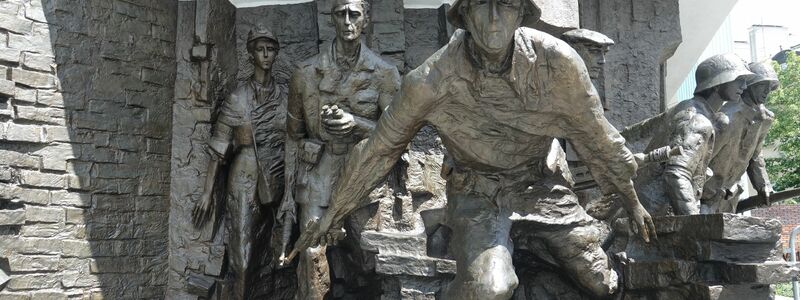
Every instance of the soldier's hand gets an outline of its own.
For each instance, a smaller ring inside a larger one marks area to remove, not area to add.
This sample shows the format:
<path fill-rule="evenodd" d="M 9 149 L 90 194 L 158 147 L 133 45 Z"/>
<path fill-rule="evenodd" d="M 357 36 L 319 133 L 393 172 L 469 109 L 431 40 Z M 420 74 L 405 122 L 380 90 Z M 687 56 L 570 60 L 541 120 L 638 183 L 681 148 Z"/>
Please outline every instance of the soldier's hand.
<path fill-rule="evenodd" d="M 328 133 L 338 136 L 344 136 L 350 134 L 356 125 L 355 121 L 355 117 L 351 114 L 335 106 L 331 106 L 328 110 L 324 110 L 324 106 L 321 117 L 322 123 Z"/>
<path fill-rule="evenodd" d="M 344 238 L 346 235 L 345 229 L 339 228 L 337 229 L 329 229 L 325 237 L 323 242 L 327 245 L 336 246 L 340 240 Z"/>
<path fill-rule="evenodd" d="M 212 196 L 210 192 L 204 192 L 201 196 L 192 213 L 193 222 L 196 228 L 200 228 L 210 219 L 212 211 Z"/>
<path fill-rule="evenodd" d="M 295 243 L 294 248 L 284 261 L 287 263 L 294 259 L 300 252 L 304 251 L 308 248 L 321 244 L 323 236 L 327 234 L 333 222 L 333 217 L 329 214 L 325 214 L 321 219 L 313 220 L 306 225 L 306 229 L 302 232 Z"/>
<path fill-rule="evenodd" d="M 771 204 L 771 200 L 770 198 L 772 194 L 772 192 L 771 188 L 764 188 L 764 189 L 757 192 L 761 199 L 761 205 L 766 206 L 770 206 Z"/>
<path fill-rule="evenodd" d="M 651 238 L 654 240 L 657 240 L 657 235 L 655 227 L 652 218 L 640 203 L 639 205 L 628 210 L 629 217 L 630 227 L 634 234 L 638 234 L 645 242 L 649 243 Z"/>

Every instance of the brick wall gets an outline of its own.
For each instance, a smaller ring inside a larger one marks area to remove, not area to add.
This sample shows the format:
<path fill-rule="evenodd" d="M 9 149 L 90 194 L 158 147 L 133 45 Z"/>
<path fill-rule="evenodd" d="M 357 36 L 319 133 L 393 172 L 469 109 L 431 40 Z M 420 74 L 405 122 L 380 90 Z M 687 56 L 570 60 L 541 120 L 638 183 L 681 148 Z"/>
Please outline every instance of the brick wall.
<path fill-rule="evenodd" d="M 778 219 L 783 225 L 781 240 L 785 248 L 789 247 L 790 232 L 795 227 L 800 226 L 800 205 L 775 205 L 767 208 L 757 209 L 752 211 L 752 216 L 766 218 L 771 218 Z"/>
<path fill-rule="evenodd" d="M 171 103 L 175 70 L 174 46 L 175 40 L 176 1 L 147 0 L 0 0 L 0 268 L 11 276 L 0 292 L 0 299 L 85 299 L 162 298 L 166 287 L 167 239 Z"/>

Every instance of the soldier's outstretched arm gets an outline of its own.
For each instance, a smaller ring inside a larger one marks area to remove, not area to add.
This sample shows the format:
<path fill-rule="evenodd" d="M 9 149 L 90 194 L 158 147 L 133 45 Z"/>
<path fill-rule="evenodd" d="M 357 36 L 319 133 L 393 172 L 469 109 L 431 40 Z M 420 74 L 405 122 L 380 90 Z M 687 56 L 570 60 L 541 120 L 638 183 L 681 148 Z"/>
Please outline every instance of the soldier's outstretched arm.
<path fill-rule="evenodd" d="M 748 177 L 765 205 L 770 205 L 771 203 L 769 197 L 773 192 L 771 183 L 767 172 L 764 158 L 762 154 L 763 141 L 761 141 L 749 163 L 747 170 Z"/>
<path fill-rule="evenodd" d="M 433 103 L 432 89 L 426 86 L 422 76 L 428 74 L 425 68 L 421 67 L 406 76 L 400 92 L 380 118 L 375 130 L 369 138 L 356 145 L 346 159 L 346 163 L 332 194 L 330 205 L 325 215 L 315 224 L 310 224 L 301 235 L 288 259 L 292 259 L 296 253 L 316 244 L 325 233 L 334 226 L 339 226 L 347 215 L 365 204 L 368 195 L 384 178 L 399 158 L 414 135 L 424 124 L 427 113 L 431 110 Z"/>
<path fill-rule="evenodd" d="M 613 126 L 606 120 L 598 94 L 592 85 L 585 66 L 572 48 L 563 50 L 564 56 L 551 62 L 558 65 L 553 69 L 560 70 L 553 78 L 559 85 L 559 91 L 566 94 L 561 104 L 567 120 L 568 128 L 563 128 L 563 134 L 570 140 L 581 160 L 585 163 L 605 194 L 614 193 L 619 195 L 631 221 L 631 229 L 646 241 L 656 237 L 655 227 L 650 216 L 639 201 L 633 185 L 632 179 L 635 175 L 637 167 L 633 154 L 625 147 L 625 140 Z"/>

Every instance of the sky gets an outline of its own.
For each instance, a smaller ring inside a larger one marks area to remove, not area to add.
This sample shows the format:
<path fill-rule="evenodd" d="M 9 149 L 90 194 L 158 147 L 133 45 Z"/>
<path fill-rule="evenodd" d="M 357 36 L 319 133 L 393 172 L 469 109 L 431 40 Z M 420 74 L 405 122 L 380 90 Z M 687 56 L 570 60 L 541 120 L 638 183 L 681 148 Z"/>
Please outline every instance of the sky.
<path fill-rule="evenodd" d="M 748 40 L 749 29 L 753 24 L 774 25 L 780 25 L 788 27 L 791 34 L 790 40 L 795 44 L 800 44 L 800 0 L 739 0 L 731 13 L 731 20 L 733 28 L 734 40 Z"/>

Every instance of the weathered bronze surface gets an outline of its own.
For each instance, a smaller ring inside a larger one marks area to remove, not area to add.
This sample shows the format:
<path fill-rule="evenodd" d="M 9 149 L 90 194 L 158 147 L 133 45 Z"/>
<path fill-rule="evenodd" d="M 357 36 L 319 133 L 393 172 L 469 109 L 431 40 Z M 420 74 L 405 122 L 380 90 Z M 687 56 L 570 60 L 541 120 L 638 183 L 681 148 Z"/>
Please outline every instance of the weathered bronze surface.
<path fill-rule="evenodd" d="M 211 157 L 206 177 L 205 190 L 193 212 L 193 218 L 196 226 L 201 227 L 218 213 L 224 205 L 226 236 L 226 254 L 228 258 L 228 284 L 224 293 L 235 299 L 245 299 L 250 278 L 254 270 L 254 259 L 261 251 L 258 246 L 266 238 L 259 235 L 265 212 L 261 205 L 275 203 L 283 198 L 284 182 L 284 170 L 283 153 L 285 134 L 285 115 L 288 92 L 287 84 L 277 82 L 270 72 L 279 50 L 279 43 L 273 34 L 263 27 L 250 32 L 248 39 L 248 48 L 254 68 L 254 73 L 250 79 L 240 84 L 223 102 L 207 149 Z M 227 170 L 227 174 L 219 174 L 222 169 Z"/>
<path fill-rule="evenodd" d="M 299 64 L 291 79 L 288 112 L 287 172 L 288 176 L 287 186 L 291 187 L 283 204 L 279 217 L 290 222 L 295 220 L 295 210 L 299 208 L 299 223 L 301 230 L 305 230 L 308 224 L 321 218 L 329 206 L 334 184 L 338 179 L 347 154 L 351 152 L 355 144 L 365 138 L 375 128 L 375 123 L 399 89 L 400 76 L 395 67 L 385 62 L 361 42 L 361 34 L 369 22 L 368 2 L 357 0 L 335 0 L 331 11 L 336 30 L 336 40 L 322 46 L 320 54 Z M 330 278 L 328 262 L 326 255 L 326 244 L 334 242 L 338 233 L 332 232 L 326 242 L 304 250 L 300 255 L 298 270 L 298 291 L 295 299 L 323 299 L 330 288 Z M 284 240 L 284 247 L 288 246 L 288 231 Z"/>
<path fill-rule="evenodd" d="M 709 167 L 713 173 L 703 189 L 702 204 L 702 212 L 707 213 L 736 213 L 740 194 L 746 189 L 739 184 L 741 177 L 746 173 L 762 200 L 764 205 L 769 205 L 772 190 L 761 151 L 768 132 L 774 118 L 774 114 L 766 108 L 765 104 L 770 92 L 778 88 L 779 84 L 778 79 L 771 65 L 766 63 L 753 63 L 748 67 L 758 76 L 753 80 L 748 82 L 748 86 L 742 95 L 741 101 L 728 101 L 720 110 L 720 114 L 716 115 L 715 121 L 718 132 L 714 148 L 714 155 L 710 162 Z"/>
<path fill-rule="evenodd" d="M 623 135 L 630 140 L 651 139 L 645 152 L 666 146 L 683 147 L 682 154 L 671 157 L 666 163 L 646 166 L 639 170 L 636 180 L 636 189 L 643 204 L 651 214 L 658 215 L 674 214 L 679 215 L 700 214 L 700 198 L 704 184 L 710 174 L 708 166 L 713 154 L 717 131 L 714 126 L 714 116 L 726 101 L 739 102 L 747 82 L 753 75 L 748 69 L 744 61 L 732 54 L 712 56 L 698 66 L 696 75 L 697 85 L 694 98 L 681 102 L 664 113 L 630 127 L 623 131 Z"/>
<path fill-rule="evenodd" d="M 450 250 L 458 265 L 456 277 L 443 294 L 446 299 L 509 299 L 518 283 L 511 260 L 512 245 L 509 236 L 513 215 L 529 224 L 536 224 L 538 237 L 550 247 L 559 266 L 584 288 L 599 296 L 609 295 L 617 290 L 617 275 L 612 269 L 596 238 L 583 234 L 591 231 L 590 218 L 583 210 L 570 190 L 571 180 L 563 154 L 553 154 L 553 137 L 567 138 L 596 176 L 604 191 L 618 193 L 632 218 L 633 228 L 647 241 L 654 232 L 650 216 L 639 203 L 631 179 L 637 169 L 633 156 L 624 145 L 624 140 L 604 118 L 601 104 L 581 59 L 566 43 L 542 32 L 520 26 L 523 20 L 540 15 L 535 3 L 526 0 L 488 1 L 458 0 L 448 12 L 449 21 L 459 28 L 448 44 L 419 67 L 405 76 L 400 95 L 389 106 L 369 139 L 353 147 L 333 194 L 327 213 L 318 221 L 306 227 L 296 245 L 296 251 L 315 245 L 330 228 L 338 228 L 347 215 L 364 204 L 365 197 L 392 167 L 416 132 L 427 123 L 436 128 L 450 155 L 443 173 L 447 180 L 447 224 L 453 231 Z"/>

